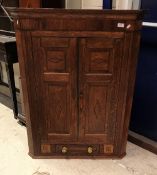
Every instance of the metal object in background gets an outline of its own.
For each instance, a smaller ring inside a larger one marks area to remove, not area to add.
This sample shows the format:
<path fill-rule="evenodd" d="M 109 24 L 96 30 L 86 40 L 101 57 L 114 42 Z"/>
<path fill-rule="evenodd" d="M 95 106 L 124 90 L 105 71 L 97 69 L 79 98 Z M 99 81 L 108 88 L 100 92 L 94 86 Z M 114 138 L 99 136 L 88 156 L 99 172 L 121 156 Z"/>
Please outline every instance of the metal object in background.
<path fill-rule="evenodd" d="M 143 26 L 146 27 L 157 28 L 157 23 L 147 22 L 143 22 Z"/>
<path fill-rule="evenodd" d="M 12 23 L 13 21 L 13 20 L 7 11 L 2 4 L 3 4 L 3 0 L 1 0 L 0 5 L 0 6 L 9 19 Z"/>

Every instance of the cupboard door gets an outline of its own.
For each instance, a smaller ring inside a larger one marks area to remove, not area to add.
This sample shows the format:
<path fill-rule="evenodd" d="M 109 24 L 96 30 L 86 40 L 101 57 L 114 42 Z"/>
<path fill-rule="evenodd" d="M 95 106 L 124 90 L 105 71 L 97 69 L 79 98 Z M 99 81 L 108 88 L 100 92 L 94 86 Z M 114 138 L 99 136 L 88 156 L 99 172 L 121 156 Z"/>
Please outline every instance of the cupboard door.
<path fill-rule="evenodd" d="M 39 107 L 38 111 L 39 121 L 37 122 L 39 125 L 38 127 L 40 131 L 41 139 L 41 143 L 45 144 L 56 143 L 62 143 L 76 140 L 77 122 L 77 91 L 76 64 L 76 39 L 63 38 L 49 37 L 44 37 L 40 36 L 38 37 L 32 37 L 35 68 L 34 71 L 36 76 L 34 80 L 35 85 L 37 89 L 37 102 Z"/>
<path fill-rule="evenodd" d="M 115 144 L 114 143 L 114 138 L 116 130 L 117 111 L 118 101 L 118 90 L 120 78 L 121 60 L 123 52 L 123 37 L 122 33 L 118 33 L 114 35 L 108 34 L 102 38 L 84 38 L 80 39 L 80 47 L 79 78 L 80 85 L 79 92 L 79 112 L 80 116 L 79 127 L 79 139 L 84 142 L 91 143 L 103 143 L 111 145 Z"/>

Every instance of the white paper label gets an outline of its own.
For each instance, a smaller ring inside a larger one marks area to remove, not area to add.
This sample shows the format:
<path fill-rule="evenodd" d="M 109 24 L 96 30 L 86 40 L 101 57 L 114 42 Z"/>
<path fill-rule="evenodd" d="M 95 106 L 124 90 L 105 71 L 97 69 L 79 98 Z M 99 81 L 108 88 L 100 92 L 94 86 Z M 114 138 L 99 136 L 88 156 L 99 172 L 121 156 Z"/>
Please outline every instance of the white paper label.
<path fill-rule="evenodd" d="M 119 28 L 124 28 L 125 26 L 125 24 L 123 23 L 118 23 L 117 26 Z"/>

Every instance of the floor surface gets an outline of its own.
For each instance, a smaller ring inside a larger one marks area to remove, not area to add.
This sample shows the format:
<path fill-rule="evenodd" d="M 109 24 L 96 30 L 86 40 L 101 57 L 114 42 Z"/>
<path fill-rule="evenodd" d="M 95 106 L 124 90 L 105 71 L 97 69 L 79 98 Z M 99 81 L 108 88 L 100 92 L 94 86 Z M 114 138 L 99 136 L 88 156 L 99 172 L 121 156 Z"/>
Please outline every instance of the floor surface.
<path fill-rule="evenodd" d="M 60 160 L 56 159 L 50 160 L 52 159 L 46 160 L 34 160 L 28 156 L 28 150 L 26 130 L 24 126 L 19 125 L 15 119 L 14 119 L 12 111 L 8 108 L 4 106 L 0 102 L 0 175 L 157 175 L 157 155 L 156 155 L 128 142 L 127 151 L 127 156 L 121 160 Z"/>

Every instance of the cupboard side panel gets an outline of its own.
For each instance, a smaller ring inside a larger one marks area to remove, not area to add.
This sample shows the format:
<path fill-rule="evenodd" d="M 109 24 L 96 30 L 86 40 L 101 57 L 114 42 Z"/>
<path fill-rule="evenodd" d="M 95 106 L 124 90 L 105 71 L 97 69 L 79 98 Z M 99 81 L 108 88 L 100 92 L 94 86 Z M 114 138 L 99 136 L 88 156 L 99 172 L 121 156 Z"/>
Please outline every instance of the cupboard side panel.
<path fill-rule="evenodd" d="M 133 35 L 132 36 L 130 51 L 130 62 L 128 66 L 129 71 L 128 84 L 127 90 L 126 103 L 124 116 L 125 120 L 124 121 L 122 134 L 121 141 L 121 153 L 124 153 L 126 149 L 128 134 L 129 125 L 131 116 L 131 112 L 133 99 L 135 83 L 136 76 L 136 72 L 138 57 L 139 50 L 140 44 L 140 33 L 138 30 L 137 32 L 133 32 L 133 33 L 129 35 Z"/>
<path fill-rule="evenodd" d="M 28 137 L 29 151 L 30 154 L 33 155 L 37 155 L 39 151 L 40 148 L 38 147 L 39 143 L 38 130 L 37 124 L 36 122 L 38 117 L 36 111 L 38 108 L 37 104 L 36 103 L 36 88 L 34 85 L 35 81 L 34 77 L 35 77 L 34 71 L 34 67 L 35 67 L 33 58 L 31 50 L 32 46 L 31 37 L 30 32 L 24 32 L 16 31 L 17 46 L 18 52 L 18 57 L 20 69 L 21 76 L 22 82 L 22 86 L 25 110 L 26 121 Z"/>

